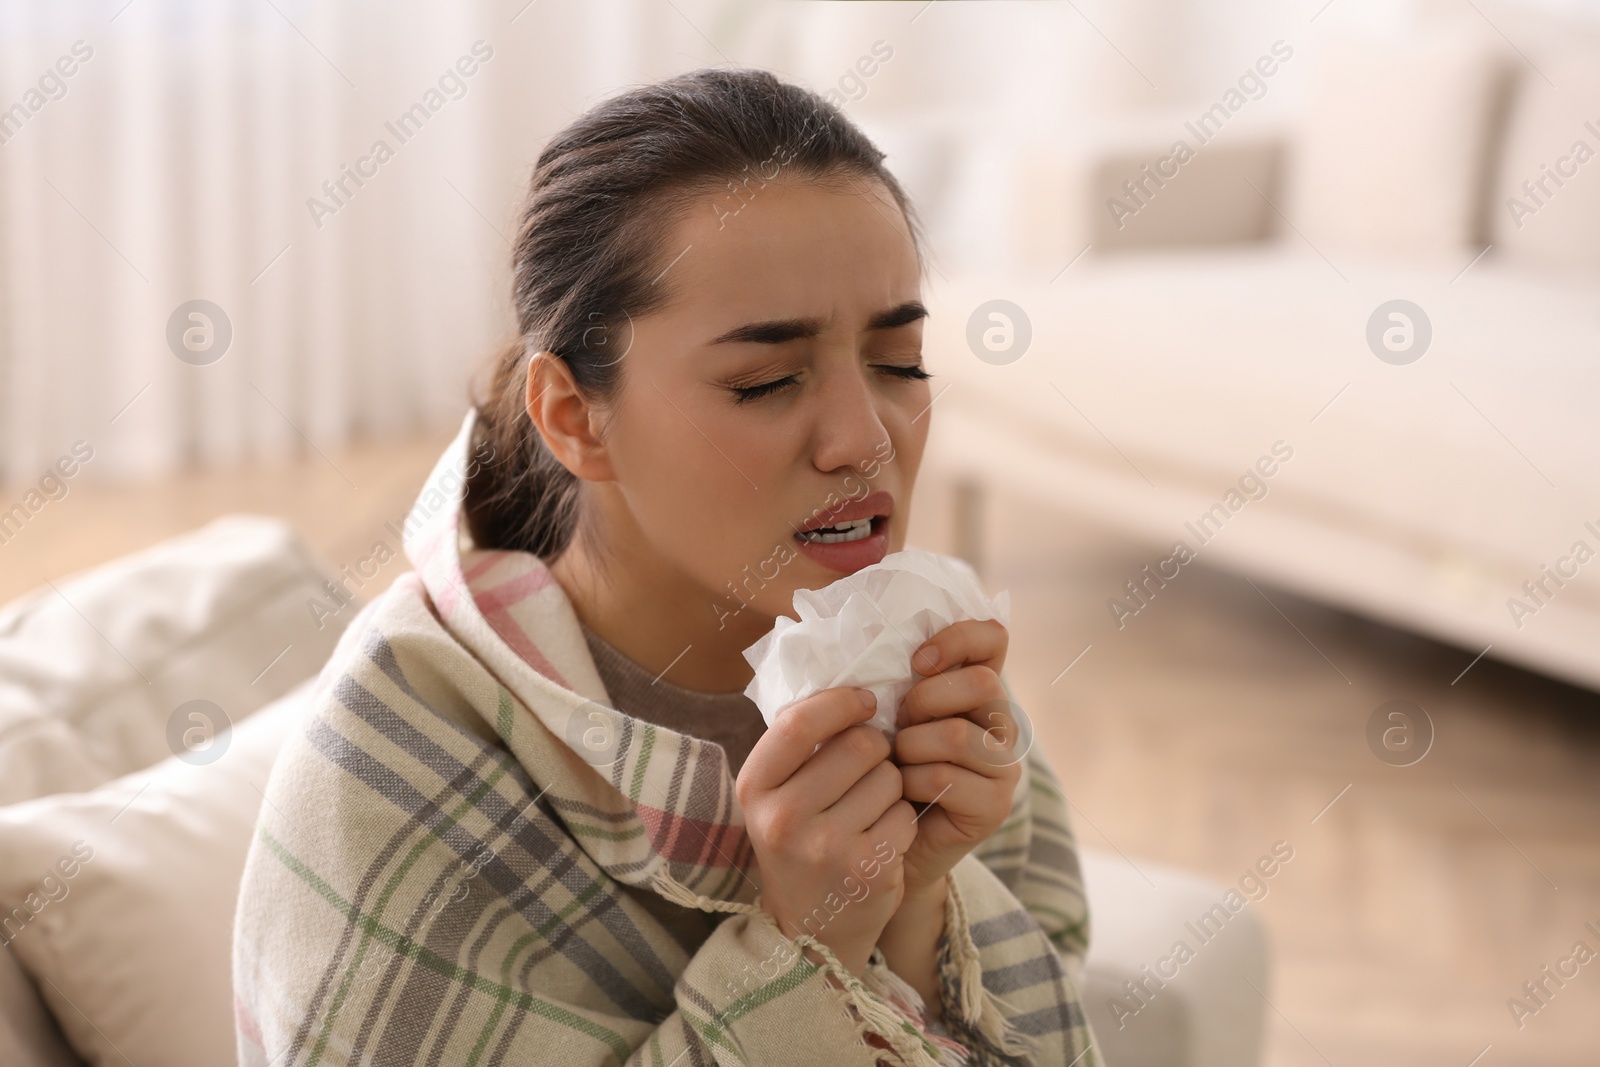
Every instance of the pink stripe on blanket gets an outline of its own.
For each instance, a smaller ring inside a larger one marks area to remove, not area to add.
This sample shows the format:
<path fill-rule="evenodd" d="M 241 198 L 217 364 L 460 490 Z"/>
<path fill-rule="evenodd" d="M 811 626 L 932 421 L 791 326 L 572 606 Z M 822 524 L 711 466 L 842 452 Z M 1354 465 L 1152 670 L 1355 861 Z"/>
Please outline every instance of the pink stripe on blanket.
<path fill-rule="evenodd" d="M 552 584 L 553 580 L 546 568 L 541 568 L 519 575 L 498 585 L 486 588 L 472 587 L 473 596 L 480 609 L 486 612 L 513 609 Z"/>
<path fill-rule="evenodd" d="M 468 566 L 464 566 L 464 574 L 469 582 L 477 581 L 484 574 L 508 558 L 523 554 L 500 550 L 480 550 L 468 553 L 468 559 L 476 555 L 477 559 Z"/>
<path fill-rule="evenodd" d="M 406 539 L 406 553 L 418 569 L 425 569 L 431 562 L 444 544 L 446 536 L 454 536 L 459 528 L 457 522 L 453 519 L 445 522 L 440 529 L 424 533 L 420 531 L 414 533 Z"/>
<path fill-rule="evenodd" d="M 727 868 L 734 865 L 733 857 L 743 848 L 745 837 L 743 826 L 709 822 L 677 814 L 636 802 L 636 810 L 652 843 L 652 851 L 671 861 L 713 868 Z"/>
<path fill-rule="evenodd" d="M 441 617 L 447 620 L 455 619 L 462 601 L 460 590 L 465 584 L 464 580 L 456 580 L 457 572 L 453 575 L 447 568 L 448 564 L 440 564 L 430 571 L 424 582 L 432 601 L 436 606 Z M 443 571 L 442 578 L 439 571 Z"/>
<path fill-rule="evenodd" d="M 496 606 L 491 598 L 486 609 L 484 600 L 477 603 L 484 619 L 507 644 L 526 662 L 542 675 L 564 688 L 571 688 L 560 673 L 542 652 L 510 611 Z M 475 601 L 478 593 L 474 589 Z"/>
<path fill-rule="evenodd" d="M 461 573 L 459 560 L 455 553 L 442 551 L 453 545 L 459 528 L 457 519 L 453 515 L 441 529 L 425 533 L 415 533 L 406 543 L 406 553 L 416 570 L 423 575 L 426 589 L 441 618 L 453 619 L 461 602 L 460 592 L 468 585 Z"/>
<path fill-rule="evenodd" d="M 237 1030 L 247 1039 L 256 1046 L 264 1049 L 264 1041 L 259 1024 L 239 994 L 235 992 L 233 1000 L 233 1005 Z"/>
<path fill-rule="evenodd" d="M 464 574 L 475 605 L 485 620 L 518 655 L 537 671 L 563 687 L 568 687 L 564 678 L 539 648 L 518 618 L 518 608 L 555 582 L 549 571 L 541 562 L 525 553 L 498 550 L 470 553 L 465 562 Z M 503 563 L 512 576 L 495 584 L 495 572 Z"/>

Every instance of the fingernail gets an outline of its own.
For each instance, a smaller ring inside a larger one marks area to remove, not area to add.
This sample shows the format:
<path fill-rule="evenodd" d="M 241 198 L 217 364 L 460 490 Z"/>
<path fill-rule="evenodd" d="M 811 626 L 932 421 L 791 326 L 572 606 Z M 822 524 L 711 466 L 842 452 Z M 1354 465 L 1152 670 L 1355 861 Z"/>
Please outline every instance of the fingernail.
<path fill-rule="evenodd" d="M 862 703 L 865 708 L 875 708 L 877 703 L 877 697 L 871 690 L 865 689 L 857 689 L 858 696 L 860 697 Z"/>
<path fill-rule="evenodd" d="M 927 646 L 918 651 L 918 657 L 921 661 L 925 670 L 930 671 L 938 669 L 940 659 L 940 654 L 937 646 Z"/>

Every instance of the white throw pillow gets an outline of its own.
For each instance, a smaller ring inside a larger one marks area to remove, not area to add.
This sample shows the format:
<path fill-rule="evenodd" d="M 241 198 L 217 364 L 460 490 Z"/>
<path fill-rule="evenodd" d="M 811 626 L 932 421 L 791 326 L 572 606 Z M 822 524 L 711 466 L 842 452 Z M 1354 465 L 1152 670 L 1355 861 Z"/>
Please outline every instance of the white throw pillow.
<path fill-rule="evenodd" d="M 1600 271 L 1600 46 L 1574 44 L 1564 54 L 1542 55 L 1536 60 L 1544 77 L 1530 71 L 1523 76 L 1512 112 L 1491 216 L 1496 253 L 1512 261 L 1553 268 L 1581 267 Z"/>
<path fill-rule="evenodd" d="M 227 746 L 210 762 L 196 765 L 176 756 L 83 794 L 59 794 L 0 809 L 0 932 L 35 983 L 74 1049 L 95 1066 L 211 1067 L 236 1061 L 231 971 L 232 928 L 239 883 L 270 768 L 289 731 L 300 722 L 315 680 L 309 679 L 217 740 Z"/>
<path fill-rule="evenodd" d="M 181 706 L 192 700 L 209 701 L 237 723 L 324 664 L 353 608 L 318 624 L 306 601 L 328 601 L 323 571 L 283 520 L 237 514 L 39 590 L 0 608 L 0 805 L 60 792 L 86 790 L 173 754 L 168 727 Z M 178 739 L 194 720 L 178 713 Z"/>
<path fill-rule="evenodd" d="M 1401 41 L 1342 37 L 1331 40 L 1316 71 L 1291 151 L 1288 218 L 1312 246 L 1337 260 L 1335 250 L 1420 259 L 1458 257 L 1475 243 L 1483 206 L 1489 135 L 1504 71 L 1497 43 L 1471 27 L 1462 27 Z"/>

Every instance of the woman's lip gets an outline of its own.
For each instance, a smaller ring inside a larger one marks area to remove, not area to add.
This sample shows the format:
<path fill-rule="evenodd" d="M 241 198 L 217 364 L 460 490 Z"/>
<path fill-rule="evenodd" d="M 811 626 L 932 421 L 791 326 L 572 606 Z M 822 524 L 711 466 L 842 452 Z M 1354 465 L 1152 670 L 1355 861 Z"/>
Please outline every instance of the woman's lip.
<path fill-rule="evenodd" d="M 871 533 L 865 538 L 847 542 L 825 543 L 810 541 L 797 535 L 795 539 L 801 554 L 827 568 L 847 575 L 881 561 L 888 554 L 888 518 L 879 516 L 873 519 Z"/>
<path fill-rule="evenodd" d="M 815 515 L 803 526 L 799 528 L 800 532 L 815 530 L 841 522 L 892 515 L 894 505 L 894 496 L 885 490 L 877 490 L 858 500 L 847 500 L 832 510 Z"/>

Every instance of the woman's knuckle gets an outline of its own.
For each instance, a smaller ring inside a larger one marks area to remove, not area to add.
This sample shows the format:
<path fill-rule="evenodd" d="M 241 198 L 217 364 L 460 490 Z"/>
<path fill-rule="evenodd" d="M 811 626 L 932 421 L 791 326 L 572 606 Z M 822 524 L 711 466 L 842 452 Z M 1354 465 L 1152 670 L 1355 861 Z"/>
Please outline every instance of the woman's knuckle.
<path fill-rule="evenodd" d="M 991 720 L 989 726 L 981 731 L 983 736 L 975 739 L 988 749 L 998 753 L 1012 753 L 1017 740 L 1017 728 L 1015 723 L 1009 719 L 997 718 Z"/>
<path fill-rule="evenodd" d="M 845 749 L 854 760 L 867 760 L 879 754 L 879 742 L 882 737 L 880 732 L 866 726 L 856 726 L 847 731 L 844 740 Z"/>
<path fill-rule="evenodd" d="M 834 853 L 833 843 L 828 835 L 815 828 L 799 836 L 797 852 L 804 863 L 811 867 L 821 867 L 830 862 Z"/>
<path fill-rule="evenodd" d="M 910 847 L 916 836 L 916 811 L 909 801 L 903 799 L 896 804 L 896 821 L 893 828 L 897 836 L 891 842 L 895 847 L 897 854 L 902 853 Z"/>
<path fill-rule="evenodd" d="M 761 821 L 764 826 L 765 833 L 769 840 L 778 841 L 793 840 L 799 829 L 798 813 L 787 805 L 777 804 L 764 812 Z"/>
<path fill-rule="evenodd" d="M 979 690 L 985 694 L 991 695 L 1004 692 L 998 673 L 986 664 L 975 664 L 971 668 L 974 683 Z"/>
<path fill-rule="evenodd" d="M 965 744 L 971 739 L 970 731 L 977 726 L 969 720 L 964 718 L 954 717 L 942 721 L 938 724 L 939 728 L 939 738 L 942 745 L 949 749 L 955 749 Z"/>
<path fill-rule="evenodd" d="M 762 736 L 758 743 L 766 742 L 780 751 L 790 748 L 795 744 L 797 736 L 797 729 L 793 718 L 790 713 L 783 713 L 778 716 L 776 720 Z"/>
<path fill-rule="evenodd" d="M 850 728 L 850 733 L 854 740 L 854 744 L 861 745 L 861 755 L 876 755 L 883 752 L 883 747 L 888 740 L 883 731 L 875 726 L 869 726 L 864 722 Z"/>

